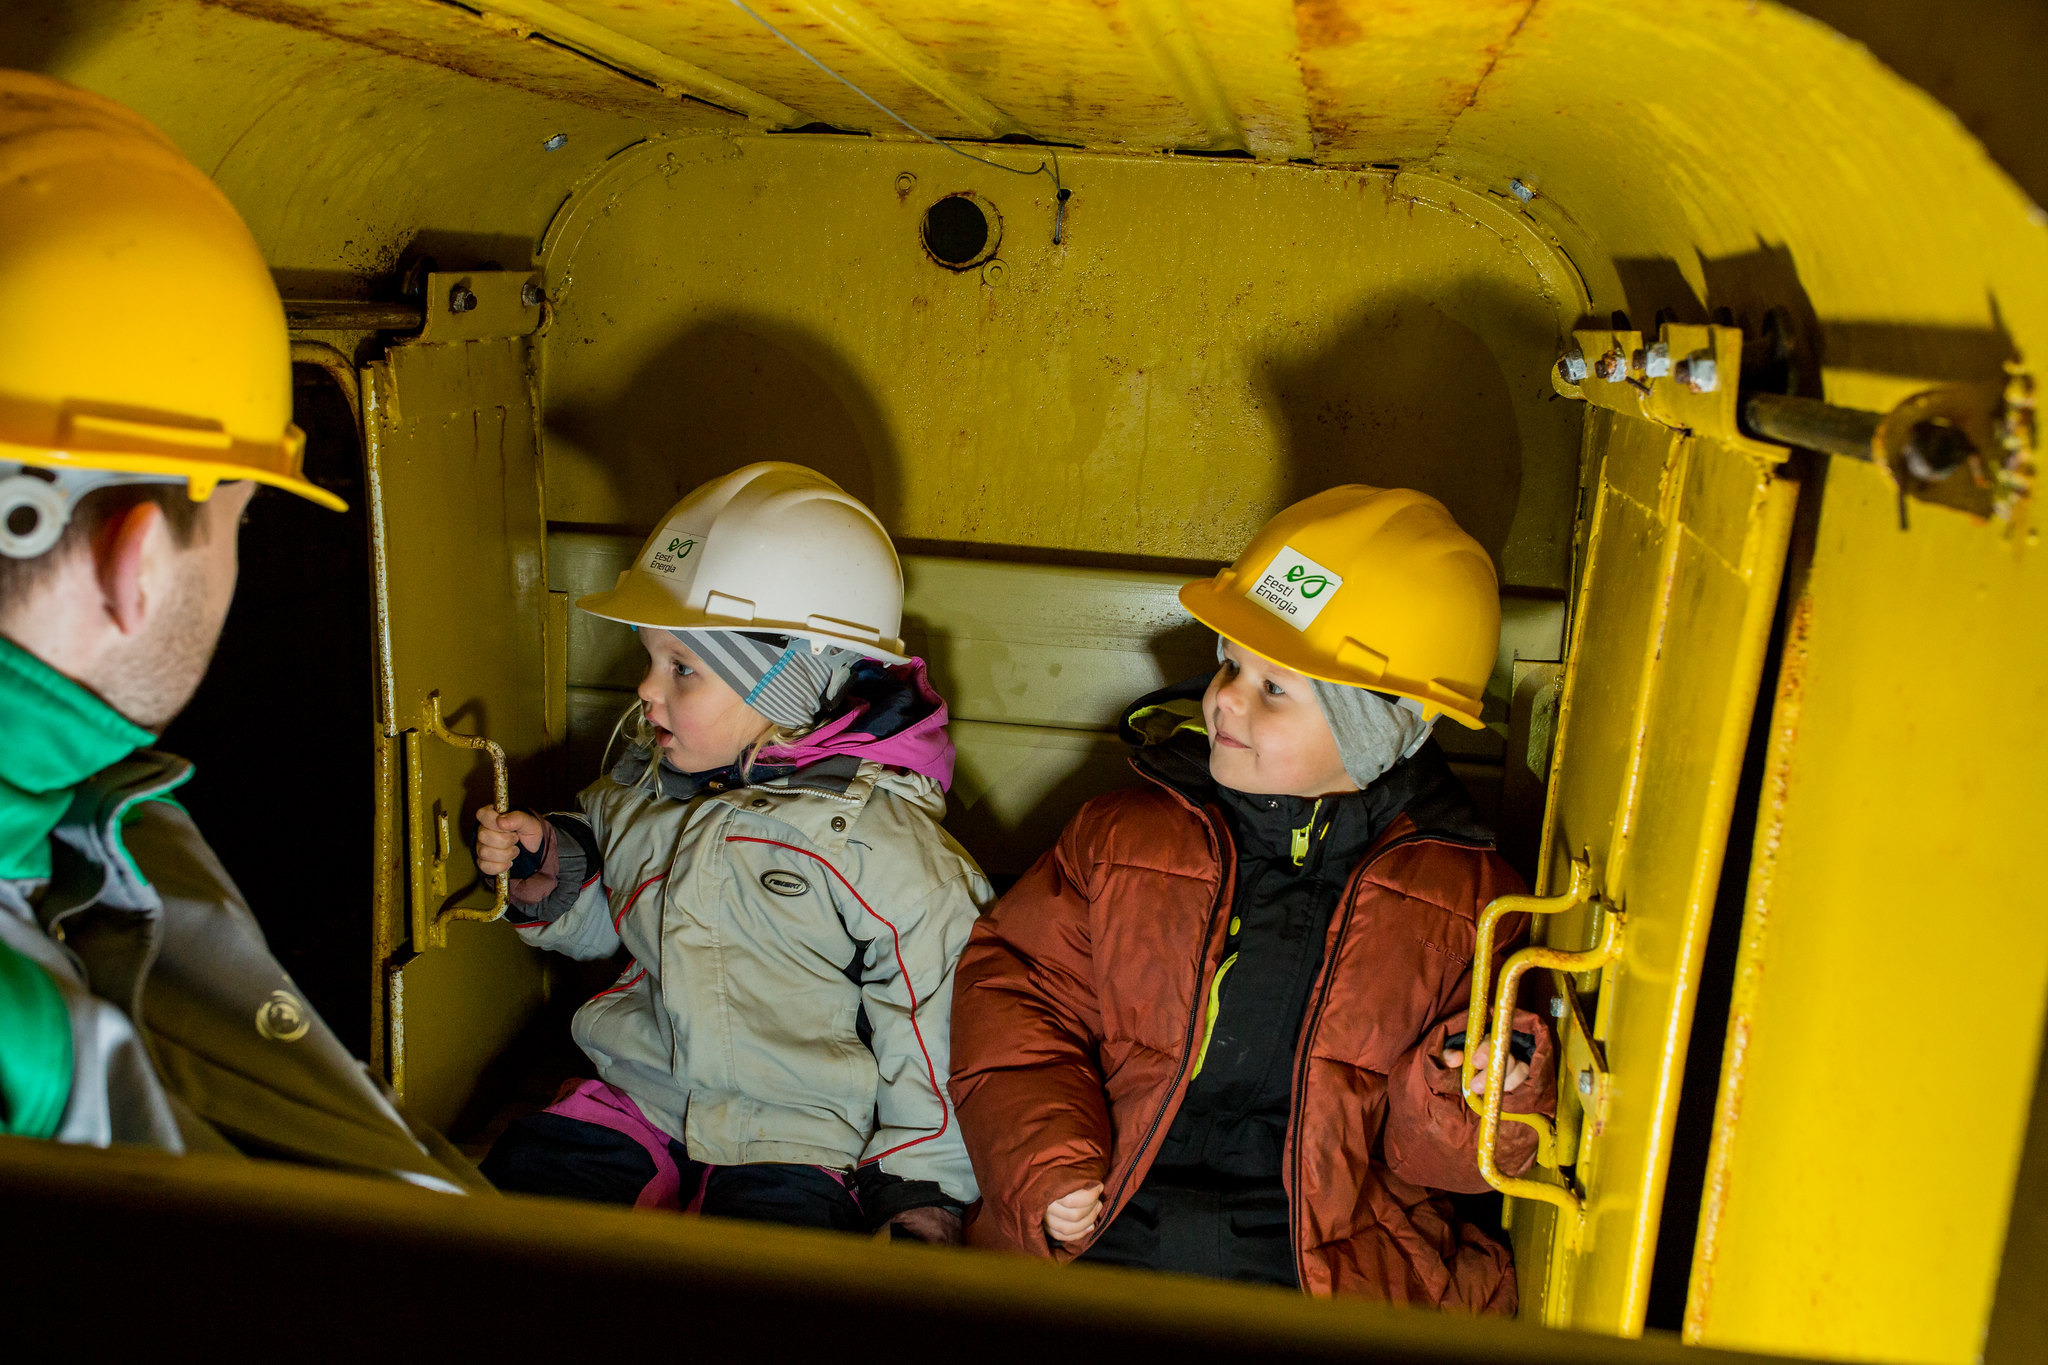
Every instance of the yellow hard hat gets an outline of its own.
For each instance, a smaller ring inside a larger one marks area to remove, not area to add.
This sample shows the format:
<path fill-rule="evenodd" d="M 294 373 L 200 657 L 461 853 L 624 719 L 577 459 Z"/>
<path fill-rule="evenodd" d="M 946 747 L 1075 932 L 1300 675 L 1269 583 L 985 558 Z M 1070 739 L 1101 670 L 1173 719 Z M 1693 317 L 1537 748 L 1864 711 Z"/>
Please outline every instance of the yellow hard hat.
<path fill-rule="evenodd" d="M 279 295 L 255 241 L 226 196 L 151 123 L 120 105 L 62 82 L 20 71 L 0 71 L 0 348 L 0 551 L 29 558 L 55 542 L 78 495 L 108 483 L 183 482 L 194 500 L 204 500 L 221 481 L 255 479 L 341 511 L 342 501 L 302 477 L 303 434 L 291 423 L 292 389 L 289 342 Z"/>
<path fill-rule="evenodd" d="M 1212 578 L 1183 586 L 1178 599 L 1190 614 L 1220 634 L 1281 666 L 1324 681 L 1368 688 L 1416 700 L 1430 717 L 1445 713 L 1469 728 L 1480 728 L 1482 697 L 1498 651 L 1500 611 L 1496 574 L 1489 556 L 1437 500 L 1414 490 L 1345 485 L 1317 494 L 1282 511 L 1264 526 L 1234 564 Z"/>

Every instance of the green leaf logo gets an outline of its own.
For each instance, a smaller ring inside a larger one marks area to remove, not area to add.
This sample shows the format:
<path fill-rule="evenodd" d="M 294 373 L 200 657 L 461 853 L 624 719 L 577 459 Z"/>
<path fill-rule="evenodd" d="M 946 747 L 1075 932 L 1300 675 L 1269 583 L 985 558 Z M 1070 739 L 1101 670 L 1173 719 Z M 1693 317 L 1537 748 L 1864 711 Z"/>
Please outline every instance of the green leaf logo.
<path fill-rule="evenodd" d="M 667 552 L 679 557 L 687 557 L 697 542 L 693 539 L 671 539 L 667 547 Z"/>
<path fill-rule="evenodd" d="M 1304 566 L 1297 564 L 1287 570 L 1285 577 L 1288 582 L 1299 584 L 1300 595 L 1306 600 L 1316 598 L 1329 587 L 1328 579 L 1323 576 L 1309 574 Z"/>

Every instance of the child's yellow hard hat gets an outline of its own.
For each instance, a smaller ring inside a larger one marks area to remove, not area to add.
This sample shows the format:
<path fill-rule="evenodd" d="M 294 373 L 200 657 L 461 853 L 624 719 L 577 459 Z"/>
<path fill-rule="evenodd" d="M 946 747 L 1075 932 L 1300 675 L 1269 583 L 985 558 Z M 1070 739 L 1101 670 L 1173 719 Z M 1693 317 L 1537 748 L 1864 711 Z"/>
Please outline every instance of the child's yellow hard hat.
<path fill-rule="evenodd" d="M 1209 579 L 1185 585 L 1178 596 L 1183 607 L 1206 626 L 1281 666 L 1321 680 L 1413 698 L 1430 715 L 1447 714 L 1469 728 L 1481 728 L 1481 701 L 1497 654 L 1500 625 L 1498 586 L 1491 558 L 1439 502 L 1418 491 L 1345 484 L 1283 509 L 1263 527 L 1233 565 Z"/>
<path fill-rule="evenodd" d="M 0 71 L 0 313 L 9 323 L 0 333 L 0 553 L 31 558 L 54 544 L 76 498 L 97 485 L 127 482 L 185 483 L 193 500 L 203 500 L 223 481 L 256 480 L 339 510 L 343 502 L 302 477 L 303 434 L 293 425 L 289 341 L 278 291 L 251 233 L 222 192 L 148 121 L 110 100 L 45 76 Z"/>

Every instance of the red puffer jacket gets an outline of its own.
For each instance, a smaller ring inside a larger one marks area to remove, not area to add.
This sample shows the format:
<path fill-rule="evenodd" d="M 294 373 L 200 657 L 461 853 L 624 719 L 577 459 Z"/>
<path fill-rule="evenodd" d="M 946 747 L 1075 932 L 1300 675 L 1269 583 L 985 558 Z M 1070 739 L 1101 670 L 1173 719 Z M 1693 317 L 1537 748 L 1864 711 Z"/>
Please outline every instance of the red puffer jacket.
<path fill-rule="evenodd" d="M 1051 1244 L 1041 1218 L 1051 1200 L 1103 1180 L 1106 1227 L 1144 1180 L 1187 1087 L 1210 981 L 1222 958 L 1234 858 L 1226 818 L 1137 765 L 1154 783 L 1089 801 L 1046 855 L 977 924 L 957 971 L 950 1084 L 983 1197 L 967 1229 L 970 1243 L 1069 1260 L 1087 1248 Z M 1524 888 L 1471 819 L 1455 780 L 1432 745 L 1421 754 L 1439 773 L 1386 828 L 1353 870 L 1335 913 L 1299 1041 L 1283 1175 L 1301 1284 L 1308 1291 L 1495 1313 L 1513 1312 L 1517 1294 L 1508 1250 L 1457 1215 L 1442 1191 L 1483 1192 L 1474 1154 L 1479 1120 L 1458 1093 L 1458 1074 L 1434 1061 L 1446 1035 L 1465 1028 L 1477 915 L 1492 899 Z M 1507 1108 L 1553 1112 L 1553 1039 L 1536 1014 L 1519 1010 L 1514 1027 L 1537 1038 L 1531 1078 L 1508 1097 Z M 1534 1161 L 1535 1135 L 1525 1124 L 1502 1124 L 1499 1166 L 1518 1174 Z M 1526 916 L 1508 916 L 1499 929 L 1503 952 L 1526 931 Z"/>

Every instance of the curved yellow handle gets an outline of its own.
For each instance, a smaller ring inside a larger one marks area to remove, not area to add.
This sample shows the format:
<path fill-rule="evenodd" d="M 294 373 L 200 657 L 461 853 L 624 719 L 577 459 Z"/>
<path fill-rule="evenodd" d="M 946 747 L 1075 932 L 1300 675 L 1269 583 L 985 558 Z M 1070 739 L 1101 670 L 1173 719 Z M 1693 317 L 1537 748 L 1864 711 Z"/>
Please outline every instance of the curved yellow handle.
<path fill-rule="evenodd" d="M 1475 944 L 1465 1046 L 1460 1069 L 1461 1094 L 1481 1119 L 1476 1159 L 1481 1175 L 1494 1189 L 1521 1197 L 1540 1199 L 1577 1212 L 1578 1197 L 1564 1185 L 1504 1176 L 1497 1166 L 1498 1129 L 1502 1118 L 1528 1126 L 1537 1133 L 1539 1163 L 1555 1168 L 1556 1138 L 1554 1124 L 1537 1114 L 1502 1113 L 1506 1068 L 1512 1056 L 1511 1046 L 1492 1047 L 1481 1092 L 1474 1094 L 1475 1056 L 1480 1043 L 1489 1037 L 1489 1022 L 1498 1022 L 1511 1037 L 1515 998 L 1521 976 L 1532 966 L 1546 966 L 1565 971 L 1585 971 L 1604 963 L 1619 946 L 1619 915 L 1610 914 L 1601 945 L 1584 954 L 1532 946 L 1518 951 L 1502 967 L 1497 988 L 1491 978 L 1494 942 L 1500 920 L 1508 914 L 1557 914 L 1587 903 L 1592 898 L 1593 872 L 1589 862 L 1573 861 L 1568 889 L 1557 896 L 1516 895 L 1498 898 L 1481 913 Z"/>
<path fill-rule="evenodd" d="M 413 907 L 415 951 L 427 946 L 446 947 L 448 923 L 458 920 L 489 921 L 501 917 L 508 907 L 510 876 L 497 877 L 493 908 L 488 909 L 459 907 L 432 909 L 423 890 L 416 893 Z M 494 807 L 500 815 L 509 811 L 509 772 L 503 747 L 483 737 L 458 734 L 448 729 L 443 719 L 441 696 L 437 690 L 428 696 L 422 706 L 420 732 L 457 747 L 485 752 L 493 767 Z M 417 788 L 418 765 L 411 765 L 416 789 L 411 794 L 416 807 L 424 796 Z M 445 814 L 439 836 L 444 846 L 447 839 Z"/>

